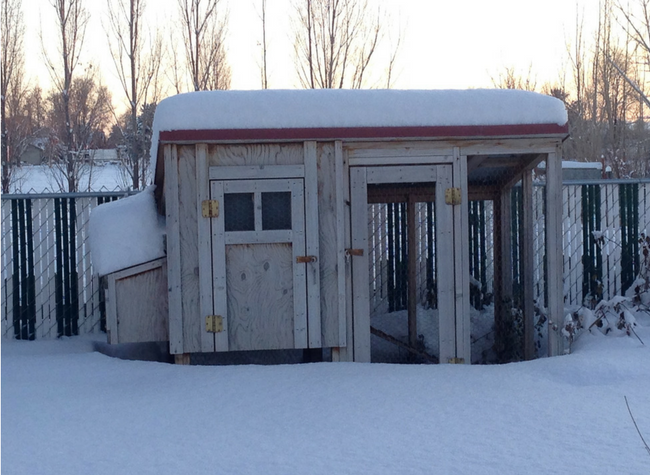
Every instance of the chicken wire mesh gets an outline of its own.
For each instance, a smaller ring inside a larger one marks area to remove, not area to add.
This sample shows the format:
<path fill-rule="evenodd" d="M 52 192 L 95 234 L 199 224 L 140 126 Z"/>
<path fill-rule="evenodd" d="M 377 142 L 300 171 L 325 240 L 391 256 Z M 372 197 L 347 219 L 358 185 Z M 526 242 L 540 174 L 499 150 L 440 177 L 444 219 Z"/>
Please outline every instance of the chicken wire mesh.
<path fill-rule="evenodd" d="M 369 252 L 371 332 L 371 353 L 373 361 L 412 362 L 422 360 L 430 362 L 438 362 L 438 311 L 436 281 L 438 270 L 436 265 L 435 210 L 433 201 L 426 202 L 400 203 L 369 203 Z M 409 252 L 413 247 L 415 255 L 413 262 L 409 262 Z M 415 222 L 415 232 L 409 233 L 408 226 Z M 415 285 L 416 289 L 413 295 L 409 293 L 409 285 Z M 417 301 L 412 307 L 409 301 L 414 295 Z M 415 270 L 410 272 L 410 265 L 415 265 Z M 409 213 L 416 215 L 410 220 Z"/>
<path fill-rule="evenodd" d="M 480 164 L 470 171 L 468 179 L 470 197 L 469 210 L 470 331 L 472 363 L 508 362 L 547 353 L 547 307 L 548 297 L 546 257 L 546 235 L 545 162 L 534 156 L 520 155 L 480 157 Z"/>
<path fill-rule="evenodd" d="M 535 317 L 536 349 L 543 350 L 545 315 L 545 203 L 542 186 L 526 187 L 529 196 L 525 199 L 523 187 L 516 178 L 520 176 L 522 167 L 532 161 L 531 157 L 505 156 L 485 159 L 469 173 L 468 234 L 470 286 L 470 336 L 472 363 L 490 363 L 524 358 L 524 285 L 526 273 L 532 279 Z M 440 318 L 451 318 L 439 312 L 439 283 L 444 279 L 453 279 L 454 270 L 441 268 L 438 262 L 437 236 L 440 229 L 451 225 L 436 218 L 435 185 L 400 184 L 368 189 L 369 280 L 370 284 L 371 361 L 402 362 L 437 362 L 439 358 L 440 338 Z M 454 252 L 460 252 L 459 245 L 463 240 L 456 235 Z M 537 172 L 536 179 L 541 181 L 541 172 Z M 530 243 L 523 238 L 530 234 Z"/>

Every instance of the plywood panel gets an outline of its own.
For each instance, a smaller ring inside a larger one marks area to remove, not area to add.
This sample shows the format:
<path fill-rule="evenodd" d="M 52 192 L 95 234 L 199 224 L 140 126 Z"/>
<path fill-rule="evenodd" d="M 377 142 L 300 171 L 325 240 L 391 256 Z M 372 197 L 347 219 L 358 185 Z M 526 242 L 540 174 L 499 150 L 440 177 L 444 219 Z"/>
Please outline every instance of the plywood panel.
<path fill-rule="evenodd" d="M 162 341 L 168 341 L 168 311 L 167 288 L 167 267 L 165 262 L 163 264 L 153 269 L 115 281 L 115 289 L 118 336 L 118 343 L 124 343 Z"/>
<path fill-rule="evenodd" d="M 199 271 L 198 226 L 197 201 L 198 197 L 196 175 L 195 146 L 180 146 L 179 150 L 178 169 L 178 192 L 180 247 L 180 272 L 182 293 L 181 298 L 183 322 L 183 353 L 202 352 L 201 340 L 203 331 L 205 331 L 200 312 Z"/>
<path fill-rule="evenodd" d="M 293 322 L 294 309 L 293 280 L 293 253 L 291 244 L 258 244 L 254 245 L 234 245 L 226 246 L 226 267 L 228 315 L 229 350 L 281 349 L 294 347 Z"/>
<path fill-rule="evenodd" d="M 304 158 L 303 143 L 297 144 L 260 144 L 238 145 L 210 145 L 208 151 L 208 161 L 210 166 L 244 166 L 267 165 L 300 165 L 304 163 Z"/>
<path fill-rule="evenodd" d="M 318 192 L 319 253 L 320 276 L 321 282 L 321 293 L 320 306 L 321 312 L 322 346 L 327 347 L 335 347 L 340 346 L 339 337 L 339 292 L 337 240 L 337 214 L 336 203 L 337 195 L 335 169 L 334 144 L 319 144 L 318 151 Z"/>

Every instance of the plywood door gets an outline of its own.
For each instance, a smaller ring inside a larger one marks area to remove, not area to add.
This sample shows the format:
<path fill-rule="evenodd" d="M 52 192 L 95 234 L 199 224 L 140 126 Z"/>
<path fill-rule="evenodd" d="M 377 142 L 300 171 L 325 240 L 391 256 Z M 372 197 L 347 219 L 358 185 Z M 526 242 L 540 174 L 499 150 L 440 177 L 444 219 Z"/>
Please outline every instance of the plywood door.
<path fill-rule="evenodd" d="M 364 250 L 362 254 L 356 252 L 352 258 L 354 352 L 354 361 L 370 361 L 370 312 L 369 299 L 368 190 L 368 184 L 389 184 L 402 185 L 410 183 L 431 183 L 435 185 L 436 249 L 437 268 L 446 270 L 447 278 L 439 278 L 437 294 L 439 321 L 439 360 L 445 363 L 456 356 L 456 335 L 458 324 L 454 303 L 455 295 L 455 273 L 465 271 L 457 268 L 454 258 L 453 213 L 451 205 L 446 205 L 444 197 L 445 189 L 452 186 L 452 171 L 450 165 L 420 166 L 350 167 L 351 220 L 351 242 L 354 249 Z"/>
<path fill-rule="evenodd" d="M 216 351 L 225 351 L 306 348 L 308 344 L 306 282 L 305 264 L 296 262 L 297 257 L 305 255 L 304 183 L 302 179 L 271 179 L 263 180 L 211 181 L 211 198 L 220 202 L 219 216 L 212 219 L 213 290 L 215 313 L 222 316 L 227 339 L 226 344 L 216 344 Z"/>

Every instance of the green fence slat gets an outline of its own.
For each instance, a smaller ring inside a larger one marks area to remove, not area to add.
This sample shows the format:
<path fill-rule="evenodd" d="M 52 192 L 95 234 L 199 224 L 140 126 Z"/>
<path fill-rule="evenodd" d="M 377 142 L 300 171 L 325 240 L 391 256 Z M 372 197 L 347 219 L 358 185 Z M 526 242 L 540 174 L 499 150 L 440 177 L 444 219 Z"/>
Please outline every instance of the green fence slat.
<path fill-rule="evenodd" d="M 20 263 L 21 259 L 20 255 L 19 236 L 19 230 L 18 221 L 19 217 L 18 206 L 18 200 L 12 202 L 11 210 L 12 232 L 12 262 L 13 266 L 12 281 L 12 296 L 13 312 L 12 316 L 14 335 L 16 339 L 20 339 Z"/>

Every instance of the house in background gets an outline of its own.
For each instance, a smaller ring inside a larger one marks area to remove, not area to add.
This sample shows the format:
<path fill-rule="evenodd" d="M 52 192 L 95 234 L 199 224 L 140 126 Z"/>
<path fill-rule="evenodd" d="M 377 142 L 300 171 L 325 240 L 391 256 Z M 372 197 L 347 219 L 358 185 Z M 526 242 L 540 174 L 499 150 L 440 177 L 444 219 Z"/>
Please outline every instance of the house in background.
<path fill-rule="evenodd" d="M 611 178 L 611 168 L 608 166 L 606 170 L 606 174 L 603 174 L 602 162 L 587 162 L 567 160 L 562 160 L 562 181 L 586 181 L 599 180 L 605 178 Z M 545 175 L 545 163 L 543 162 L 539 165 L 537 173 L 541 175 Z"/>
<path fill-rule="evenodd" d="M 25 164 L 34 165 L 41 165 L 46 158 L 45 148 L 46 149 L 46 138 L 37 138 L 30 143 L 22 154 L 20 158 L 20 162 Z"/>

